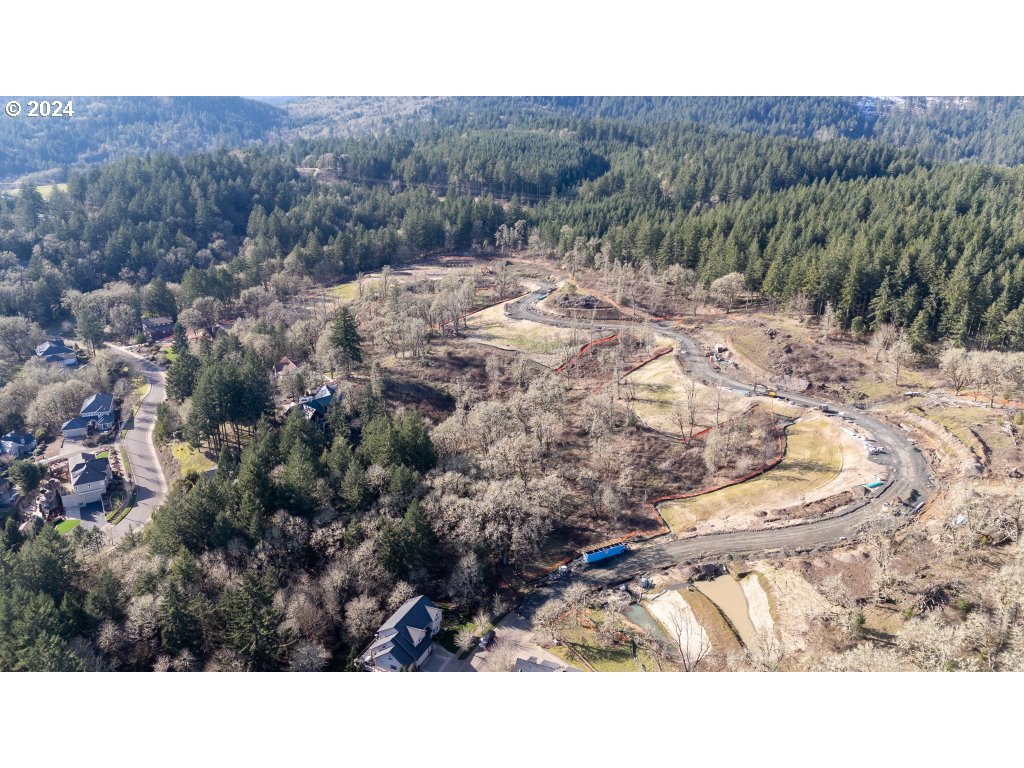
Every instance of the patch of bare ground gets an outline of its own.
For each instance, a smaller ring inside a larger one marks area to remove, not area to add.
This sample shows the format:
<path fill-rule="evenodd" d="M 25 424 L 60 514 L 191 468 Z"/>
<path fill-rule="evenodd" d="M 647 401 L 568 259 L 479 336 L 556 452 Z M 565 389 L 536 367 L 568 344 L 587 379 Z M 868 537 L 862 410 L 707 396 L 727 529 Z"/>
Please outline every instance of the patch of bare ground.
<path fill-rule="evenodd" d="M 815 645 L 820 630 L 821 618 L 832 614 L 836 608 L 807 579 L 801 569 L 790 563 L 759 561 L 750 565 L 760 576 L 766 585 L 766 594 L 772 595 L 774 607 L 774 624 L 784 656 L 784 665 L 788 666 L 793 661 L 792 656 L 803 653 Z"/>

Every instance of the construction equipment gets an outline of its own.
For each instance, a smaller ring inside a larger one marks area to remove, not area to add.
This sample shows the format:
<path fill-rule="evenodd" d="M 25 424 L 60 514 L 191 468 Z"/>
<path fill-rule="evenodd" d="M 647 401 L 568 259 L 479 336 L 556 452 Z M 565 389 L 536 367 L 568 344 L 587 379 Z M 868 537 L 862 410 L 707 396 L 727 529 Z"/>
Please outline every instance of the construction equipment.
<path fill-rule="evenodd" d="M 754 383 L 753 394 L 775 398 L 778 397 L 777 391 L 761 383 Z"/>

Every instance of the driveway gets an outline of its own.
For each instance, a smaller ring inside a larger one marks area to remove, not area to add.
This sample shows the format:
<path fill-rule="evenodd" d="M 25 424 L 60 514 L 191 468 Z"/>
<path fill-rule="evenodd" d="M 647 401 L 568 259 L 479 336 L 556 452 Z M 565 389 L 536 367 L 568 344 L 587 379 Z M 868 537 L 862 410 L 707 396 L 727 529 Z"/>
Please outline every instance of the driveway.
<path fill-rule="evenodd" d="M 543 661 L 549 661 L 560 666 L 570 666 L 563 660 L 541 647 L 526 618 L 513 610 L 495 628 L 495 641 L 491 646 L 491 650 L 503 644 L 510 644 L 515 647 L 517 658 L 527 659 L 531 657 Z M 445 671 L 467 672 L 488 671 L 488 659 L 491 651 L 483 650 L 474 650 L 465 660 L 454 659 Z"/>
<path fill-rule="evenodd" d="M 437 643 L 433 643 L 431 655 L 424 664 L 420 671 L 429 672 L 439 672 L 446 671 L 446 666 L 457 657 Z"/>

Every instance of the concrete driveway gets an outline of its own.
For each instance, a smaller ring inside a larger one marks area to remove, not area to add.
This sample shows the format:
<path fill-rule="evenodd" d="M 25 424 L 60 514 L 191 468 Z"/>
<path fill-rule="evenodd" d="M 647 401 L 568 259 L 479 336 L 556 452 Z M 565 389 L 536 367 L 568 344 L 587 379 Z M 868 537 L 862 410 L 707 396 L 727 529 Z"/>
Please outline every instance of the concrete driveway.
<path fill-rule="evenodd" d="M 491 647 L 492 649 L 501 644 L 510 644 L 515 647 L 517 657 L 525 659 L 531 657 L 552 662 L 561 666 L 570 666 L 563 660 L 541 647 L 532 630 L 529 621 L 522 615 L 514 611 L 504 618 L 495 628 L 495 640 Z M 454 659 L 445 671 L 469 672 L 488 671 L 488 659 L 491 651 L 475 649 L 465 660 Z"/>
<path fill-rule="evenodd" d="M 451 661 L 456 658 L 455 655 L 445 649 L 437 643 L 433 643 L 431 655 L 424 664 L 420 671 L 427 672 L 439 672 L 446 671 L 446 668 Z"/>

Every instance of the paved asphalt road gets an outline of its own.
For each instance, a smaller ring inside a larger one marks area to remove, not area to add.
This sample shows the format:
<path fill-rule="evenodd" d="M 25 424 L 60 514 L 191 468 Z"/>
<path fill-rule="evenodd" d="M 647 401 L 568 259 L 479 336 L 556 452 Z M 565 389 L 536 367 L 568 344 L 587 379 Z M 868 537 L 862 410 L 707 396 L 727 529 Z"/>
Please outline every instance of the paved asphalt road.
<path fill-rule="evenodd" d="M 123 444 L 132 468 L 137 488 L 137 503 L 128 515 L 115 526 L 107 526 L 106 531 L 110 533 L 115 541 L 120 540 L 130 529 L 139 530 L 149 521 L 154 511 L 163 503 L 167 491 L 166 480 L 153 446 L 153 430 L 155 426 L 157 406 L 166 398 L 163 370 L 154 363 L 125 348 L 117 348 L 122 352 L 135 358 L 139 369 L 149 385 L 149 389 L 134 418 L 131 428 L 127 430 Z"/>
<path fill-rule="evenodd" d="M 832 409 L 845 411 L 848 418 L 871 434 L 886 453 L 873 457 L 876 462 L 887 467 L 888 483 L 867 502 L 856 502 L 831 518 L 782 528 L 706 535 L 679 540 L 671 536 L 634 548 L 625 555 L 606 561 L 607 565 L 587 568 L 578 577 L 594 584 L 615 584 L 649 572 L 680 564 L 705 561 L 711 559 L 803 551 L 855 539 L 862 533 L 865 522 L 879 515 L 893 515 L 882 505 L 897 498 L 908 498 L 915 489 L 918 503 L 928 499 L 931 487 L 929 466 L 918 448 L 910 443 L 902 430 L 857 409 L 832 404 Z M 741 373 L 716 371 L 695 342 L 678 331 L 670 321 L 652 323 L 655 331 L 677 342 L 683 367 L 705 383 L 750 392 L 754 384 L 733 377 Z M 561 327 L 591 328 L 595 324 L 550 315 L 539 311 L 535 305 L 546 294 L 537 291 L 510 303 L 507 309 L 509 316 Z M 779 391 L 780 396 L 812 409 L 822 404 L 822 400 Z M 604 320 L 595 325 L 600 329 L 620 329 L 635 326 L 632 322 Z"/>

